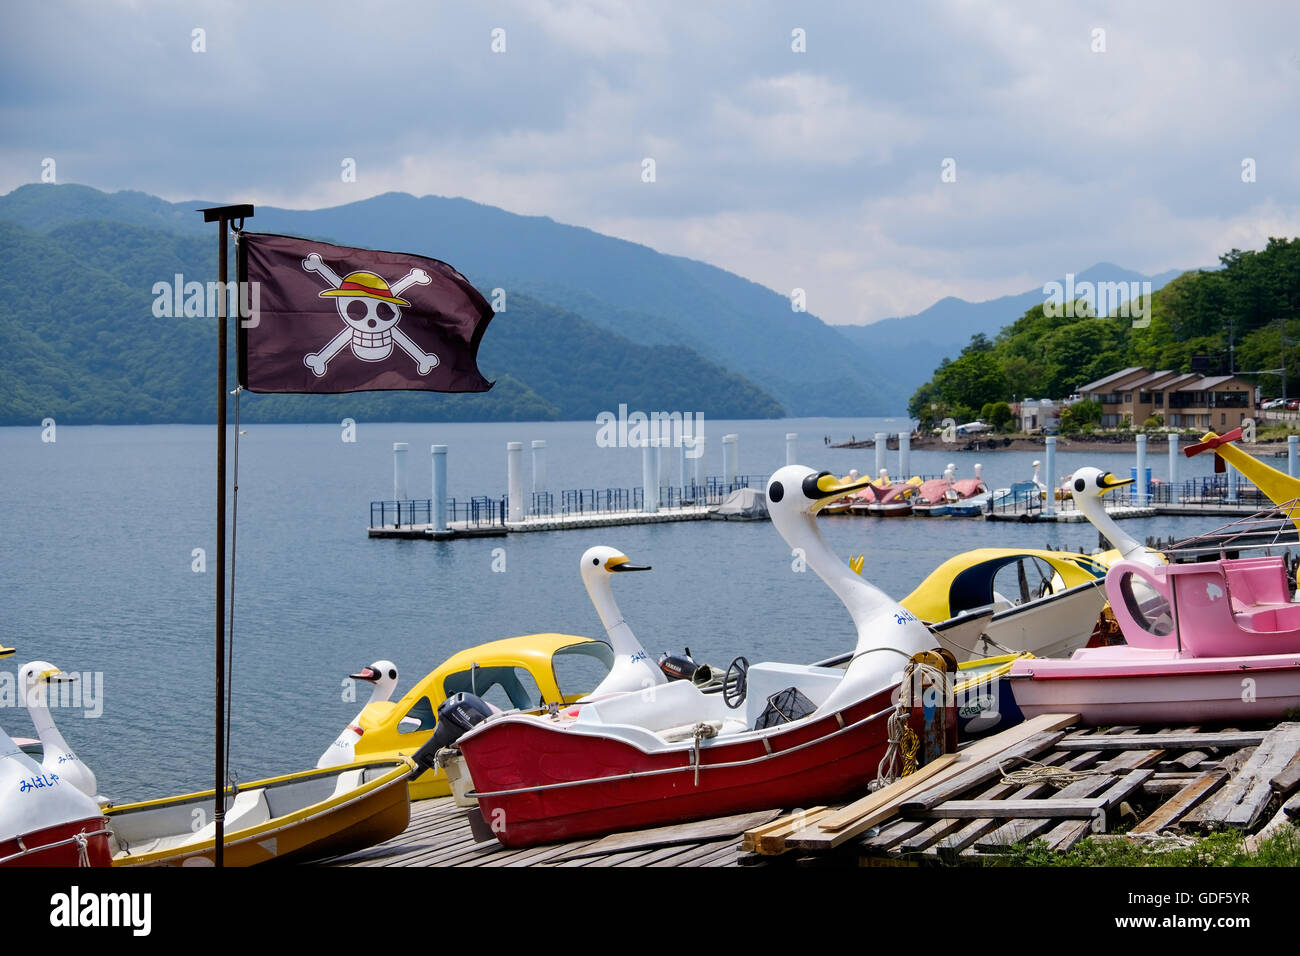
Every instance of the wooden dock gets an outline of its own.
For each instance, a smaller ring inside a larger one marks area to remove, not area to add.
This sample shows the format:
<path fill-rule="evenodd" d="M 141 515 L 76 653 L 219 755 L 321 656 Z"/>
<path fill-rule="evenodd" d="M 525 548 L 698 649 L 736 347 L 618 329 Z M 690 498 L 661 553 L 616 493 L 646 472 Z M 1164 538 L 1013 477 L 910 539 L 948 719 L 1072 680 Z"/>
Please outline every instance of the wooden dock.
<path fill-rule="evenodd" d="M 933 761 L 915 773 L 845 806 L 774 809 L 518 850 L 503 848 L 473 811 L 444 798 L 415 802 L 407 831 L 383 844 L 320 864 L 349 867 L 460 866 L 694 866 L 940 864 L 980 864 L 986 855 L 1036 841 L 1060 853 L 1091 837 L 1148 841 L 1229 828 L 1261 837 L 1287 822 L 1300 822 L 1300 722 L 1281 723 L 1267 729 L 1136 728 L 1073 729 L 1075 715 L 1043 715 Z"/>
<path fill-rule="evenodd" d="M 554 867 L 591 866 L 738 866 L 743 853 L 740 837 L 745 830 L 774 820 L 782 812 L 776 809 L 577 841 L 513 850 L 505 848 L 490 834 L 476 833 L 469 820 L 471 810 L 457 806 L 449 796 L 412 803 L 410 824 L 404 834 L 366 850 L 325 861 L 320 865 L 350 867 L 471 866 L 531 866 Z"/>
<path fill-rule="evenodd" d="M 500 524 L 472 524 L 468 522 L 449 522 L 447 532 L 435 533 L 432 524 L 411 524 L 396 526 L 369 526 L 368 538 L 440 539 L 466 537 L 505 536 L 506 534 L 671 522 L 707 520 L 712 507 L 706 506 L 687 506 L 661 509 L 653 513 L 638 511 L 599 512 L 525 517 L 522 521 L 506 521 Z"/>

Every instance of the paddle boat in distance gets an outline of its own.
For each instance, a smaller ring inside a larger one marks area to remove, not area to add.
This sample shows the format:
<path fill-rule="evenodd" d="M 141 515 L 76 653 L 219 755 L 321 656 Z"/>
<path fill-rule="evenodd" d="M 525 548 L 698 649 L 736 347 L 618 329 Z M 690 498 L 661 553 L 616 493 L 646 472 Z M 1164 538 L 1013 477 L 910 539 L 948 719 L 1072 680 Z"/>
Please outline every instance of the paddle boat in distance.
<path fill-rule="evenodd" d="M 480 810 L 502 844 L 515 847 L 767 808 L 825 802 L 859 791 L 890 748 L 888 726 L 905 666 L 916 654 L 934 649 L 934 635 L 909 612 L 858 576 L 834 555 L 817 528 L 815 516 L 823 506 L 857 490 L 828 473 L 792 464 L 777 470 L 766 489 L 773 523 L 789 547 L 802 547 L 806 562 L 848 608 L 858 635 L 856 651 L 846 669 L 779 663 L 748 664 L 743 657 L 733 661 L 722 687 L 714 694 L 685 680 L 606 697 L 541 715 L 514 713 L 488 715 L 455 741 L 473 777 Z"/>
<path fill-rule="evenodd" d="M 977 463 L 974 467 L 975 477 L 968 479 L 956 479 L 953 483 L 953 489 L 957 497 L 950 504 L 947 510 L 948 515 L 954 517 L 981 517 L 987 509 L 992 495 L 982 477 L 982 464 Z"/>
<path fill-rule="evenodd" d="M 416 765 L 407 757 L 305 771 L 244 783 L 226 793 L 223 829 L 223 866 L 240 867 L 270 862 L 305 862 L 362 850 L 401 834 L 409 826 L 410 806 L 407 782 Z M 215 862 L 214 790 L 107 808 L 112 866 L 212 866 Z"/>
<path fill-rule="evenodd" d="M 912 497 L 912 514 L 919 517 L 937 517 L 950 515 L 952 504 L 959 498 L 954 488 L 955 464 L 949 463 L 942 477 L 923 480 Z"/>
<path fill-rule="evenodd" d="M 866 514 L 866 504 L 875 500 L 874 494 L 869 500 L 859 496 L 863 493 L 871 490 L 872 486 L 868 485 L 864 488 L 829 503 L 820 513 L 824 516 L 829 516 L 853 513 L 858 514 Z M 855 485 L 860 483 L 860 472 L 856 469 L 851 469 L 848 474 L 842 477 L 840 481 L 847 485 Z"/>
<path fill-rule="evenodd" d="M 1110 567 L 1105 587 L 1126 645 L 1077 649 L 1069 659 L 1018 661 L 1008 676 L 1018 705 L 1027 717 L 1050 712 L 1073 712 L 1092 725 L 1274 720 L 1300 706 L 1300 604 L 1292 603 L 1284 559 L 1281 555 L 1155 566 L 1127 559 Z"/>
<path fill-rule="evenodd" d="M 875 501 L 868 504 L 867 511 L 869 515 L 884 517 L 900 517 L 910 515 L 915 494 L 923 482 L 919 476 L 915 476 L 902 483 L 891 483 L 887 470 L 881 469 L 879 478 L 875 485 Z"/>
<path fill-rule="evenodd" d="M 109 866 L 111 861 L 108 825 L 97 802 L 57 773 L 47 772 L 20 748 L 16 742 L 0 728 L 0 792 L 5 796 L 0 801 L 0 867 L 52 866 L 56 867 Z M 0 658 L 11 656 L 15 649 L 0 645 Z"/>

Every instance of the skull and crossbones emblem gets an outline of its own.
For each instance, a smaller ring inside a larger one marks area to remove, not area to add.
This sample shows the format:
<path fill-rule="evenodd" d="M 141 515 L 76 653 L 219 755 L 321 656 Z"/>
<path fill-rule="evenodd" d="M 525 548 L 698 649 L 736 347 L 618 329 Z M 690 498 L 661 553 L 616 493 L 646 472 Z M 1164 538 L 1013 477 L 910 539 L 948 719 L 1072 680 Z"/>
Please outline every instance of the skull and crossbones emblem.
<path fill-rule="evenodd" d="M 399 296 L 410 286 L 430 284 L 431 279 L 424 270 L 416 268 L 390 286 L 383 278 L 372 272 L 358 271 L 341 278 L 314 252 L 302 261 L 303 270 L 319 274 L 332 287 L 318 294 L 323 298 L 333 298 L 345 327 L 318 352 L 305 355 L 304 362 L 318 378 L 324 376 L 332 359 L 348 345 L 357 358 L 367 362 L 382 362 L 391 355 L 395 344 L 415 360 L 420 375 L 426 375 L 440 364 L 437 355 L 425 352 L 398 327 L 402 309 L 411 303 Z"/>

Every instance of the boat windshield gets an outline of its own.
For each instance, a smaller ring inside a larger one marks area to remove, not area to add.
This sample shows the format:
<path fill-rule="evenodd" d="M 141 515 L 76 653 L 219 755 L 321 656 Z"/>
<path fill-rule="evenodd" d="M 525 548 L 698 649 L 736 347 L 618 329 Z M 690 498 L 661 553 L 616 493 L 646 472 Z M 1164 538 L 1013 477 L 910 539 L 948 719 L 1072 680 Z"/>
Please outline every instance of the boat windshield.
<path fill-rule="evenodd" d="M 1173 628 L 1171 608 L 1168 601 L 1145 581 L 1131 573 L 1123 574 L 1120 584 L 1120 590 L 1128 610 L 1140 627 L 1156 636 L 1165 636 L 1170 634 Z"/>
<path fill-rule="evenodd" d="M 552 659 L 556 685 L 565 701 L 591 692 L 611 671 L 614 661 L 613 649 L 602 641 L 591 641 L 566 646 L 557 650 Z"/>
<path fill-rule="evenodd" d="M 474 695 L 503 710 L 518 709 L 525 710 L 539 706 L 542 699 L 537 683 L 532 674 L 523 667 L 504 665 L 503 666 L 475 667 L 448 675 L 444 680 L 444 691 L 447 698 L 462 692 Z"/>

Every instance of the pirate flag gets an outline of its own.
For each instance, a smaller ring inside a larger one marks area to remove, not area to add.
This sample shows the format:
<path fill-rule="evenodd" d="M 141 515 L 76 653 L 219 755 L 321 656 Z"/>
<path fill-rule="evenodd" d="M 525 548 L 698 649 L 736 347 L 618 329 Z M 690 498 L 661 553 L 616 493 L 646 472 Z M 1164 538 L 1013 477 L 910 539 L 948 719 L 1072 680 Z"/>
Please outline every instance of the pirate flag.
<path fill-rule="evenodd" d="M 445 392 L 482 392 L 492 387 L 476 367 L 479 344 L 494 311 L 463 275 L 443 261 L 406 254 L 350 248 L 279 235 L 241 233 L 238 242 L 238 276 L 244 290 L 237 336 L 239 384 L 251 392 L 330 393 L 379 390 L 427 390 Z"/>

